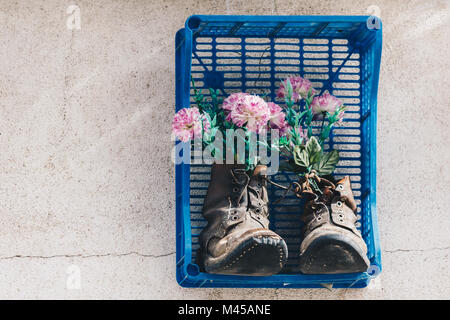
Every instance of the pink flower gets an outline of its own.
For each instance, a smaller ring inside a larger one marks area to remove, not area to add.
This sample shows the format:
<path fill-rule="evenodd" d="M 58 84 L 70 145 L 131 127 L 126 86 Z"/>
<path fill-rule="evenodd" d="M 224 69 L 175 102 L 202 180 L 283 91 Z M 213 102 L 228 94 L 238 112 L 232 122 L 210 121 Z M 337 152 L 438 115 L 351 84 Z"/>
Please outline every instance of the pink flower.
<path fill-rule="evenodd" d="M 245 97 L 249 95 L 246 93 L 241 92 L 237 93 L 234 93 L 229 96 L 223 101 L 222 108 L 225 110 L 226 114 L 226 120 L 228 121 L 232 121 L 231 116 L 231 111 L 235 110 L 240 104 L 244 103 Z"/>
<path fill-rule="evenodd" d="M 293 77 L 288 77 L 285 81 L 281 82 L 279 89 L 276 91 L 277 97 L 281 98 L 285 98 L 287 95 L 287 79 L 291 83 L 292 89 L 292 98 L 295 102 L 299 101 L 303 98 L 307 98 L 309 90 L 312 90 L 312 95 L 316 94 L 316 90 L 314 90 L 310 81 L 299 76 Z"/>
<path fill-rule="evenodd" d="M 241 92 L 237 93 L 233 93 L 229 96 L 223 101 L 222 107 L 224 110 L 231 111 L 236 108 L 237 105 L 243 103 L 245 97 L 249 95 L 249 94 Z"/>
<path fill-rule="evenodd" d="M 172 124 L 172 128 L 173 132 L 180 141 L 186 142 L 193 139 L 202 138 L 202 122 L 204 131 L 209 131 L 210 125 L 206 119 L 199 111 L 198 107 L 193 107 L 191 108 L 184 108 L 178 111 L 174 116 Z"/>
<path fill-rule="evenodd" d="M 247 128 L 250 131 L 258 133 L 266 126 L 270 118 L 270 111 L 268 105 L 261 97 L 244 93 L 234 93 L 224 100 L 222 108 L 228 112 L 225 120 L 232 122 L 239 127 Z"/>
<path fill-rule="evenodd" d="M 342 104 L 342 103 L 339 99 L 332 95 L 328 93 L 326 93 L 321 96 L 314 97 L 312 101 L 311 106 L 313 113 L 317 115 L 324 113 L 322 112 L 327 112 L 331 114 L 333 114 Z"/>
<path fill-rule="evenodd" d="M 286 120 L 285 119 L 285 115 L 280 106 L 272 102 L 268 102 L 267 104 L 269 108 L 270 111 L 269 126 L 271 129 L 278 129 L 279 131 L 279 135 L 284 137 L 287 133 L 290 127 Z"/>

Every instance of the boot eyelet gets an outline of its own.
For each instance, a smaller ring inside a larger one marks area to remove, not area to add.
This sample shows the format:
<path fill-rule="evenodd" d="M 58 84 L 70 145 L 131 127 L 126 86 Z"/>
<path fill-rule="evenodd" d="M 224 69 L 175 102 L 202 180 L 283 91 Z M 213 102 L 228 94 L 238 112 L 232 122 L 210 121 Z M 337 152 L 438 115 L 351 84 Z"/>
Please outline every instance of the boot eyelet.
<path fill-rule="evenodd" d="M 260 220 L 261 220 L 261 216 L 257 216 L 257 219 Z"/>
<path fill-rule="evenodd" d="M 318 220 L 316 221 L 321 221 L 322 219 L 321 215 L 320 217 L 319 215 L 316 219 Z"/>
<path fill-rule="evenodd" d="M 232 216 L 232 220 L 235 221 L 238 219 L 238 216 Z"/>
<path fill-rule="evenodd" d="M 235 187 L 231 190 L 235 193 L 239 192 L 239 188 Z"/>
<path fill-rule="evenodd" d="M 261 188 L 262 186 L 262 184 L 258 182 L 257 185 L 257 187 Z"/>
<path fill-rule="evenodd" d="M 342 207 L 342 202 L 341 201 L 337 201 L 336 205 L 339 207 Z"/>
<path fill-rule="evenodd" d="M 344 186 L 343 185 L 339 185 L 338 184 L 337 189 L 342 190 L 344 190 Z"/>
<path fill-rule="evenodd" d="M 255 211 L 257 214 L 261 213 L 261 209 L 260 208 L 256 208 Z M 258 216 L 258 218 L 259 218 L 259 217 Z"/>

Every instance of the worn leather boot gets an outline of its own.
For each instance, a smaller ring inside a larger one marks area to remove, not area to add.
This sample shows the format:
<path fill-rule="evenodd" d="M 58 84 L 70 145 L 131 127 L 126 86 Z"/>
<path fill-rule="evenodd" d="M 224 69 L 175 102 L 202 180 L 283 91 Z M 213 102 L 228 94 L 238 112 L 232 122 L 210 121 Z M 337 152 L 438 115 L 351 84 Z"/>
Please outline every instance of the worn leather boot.
<path fill-rule="evenodd" d="M 211 171 L 211 178 L 203 208 L 203 214 L 208 223 L 200 235 L 200 246 L 197 256 L 197 261 L 202 271 L 209 273 L 264 276 L 277 273 L 281 270 L 287 259 L 287 247 L 283 239 L 273 231 L 269 230 L 268 209 L 268 197 L 266 183 L 265 166 L 257 166 L 252 174 L 246 173 L 244 165 L 231 165 L 213 164 Z"/>
<path fill-rule="evenodd" d="M 312 177 L 322 193 L 319 197 L 312 189 L 306 179 L 297 191 L 302 190 L 301 194 L 306 200 L 304 211 L 301 218 L 304 223 L 303 236 L 300 251 L 300 271 L 305 274 L 333 274 L 363 272 L 367 271 L 370 263 L 367 257 L 367 247 L 360 233 L 355 226 L 357 219 L 356 212 L 357 208 L 351 188 L 350 180 L 348 176 L 337 182 L 336 186 L 328 180 L 317 177 L 313 172 Z"/>

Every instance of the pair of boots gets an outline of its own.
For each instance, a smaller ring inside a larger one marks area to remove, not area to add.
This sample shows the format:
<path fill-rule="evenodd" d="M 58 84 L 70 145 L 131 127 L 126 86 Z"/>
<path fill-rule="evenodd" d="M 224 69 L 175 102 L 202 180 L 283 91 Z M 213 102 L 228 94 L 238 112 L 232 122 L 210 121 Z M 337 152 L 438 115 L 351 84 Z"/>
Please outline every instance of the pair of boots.
<path fill-rule="evenodd" d="M 287 260 L 288 250 L 286 243 L 279 235 L 269 229 L 269 219 L 266 166 L 259 166 L 250 174 L 246 172 L 244 165 L 225 165 L 213 164 L 211 171 L 211 178 L 203 208 L 203 214 L 208 223 L 199 238 L 200 247 L 197 254 L 197 263 L 204 272 L 220 274 L 251 275 L 258 276 L 271 275 L 280 272 Z M 318 197 L 311 189 L 308 178 L 297 183 L 296 194 L 306 200 L 302 219 L 304 223 L 303 238 L 300 251 L 300 271 L 306 274 L 327 274 L 361 272 L 368 270 L 369 262 L 366 256 L 367 248 L 359 232 L 355 227 L 356 217 L 356 204 L 352 194 L 348 176 L 335 185 L 329 181 L 312 175 L 322 194 Z"/>

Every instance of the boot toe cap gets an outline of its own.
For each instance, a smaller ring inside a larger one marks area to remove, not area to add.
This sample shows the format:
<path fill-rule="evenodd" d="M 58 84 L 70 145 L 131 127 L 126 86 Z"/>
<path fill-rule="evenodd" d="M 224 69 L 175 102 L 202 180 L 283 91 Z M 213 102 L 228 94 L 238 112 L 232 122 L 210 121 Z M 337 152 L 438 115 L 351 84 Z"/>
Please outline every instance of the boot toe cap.
<path fill-rule="evenodd" d="M 358 243 L 353 237 L 340 233 L 329 233 L 317 237 L 313 239 L 300 255 L 300 269 L 303 274 L 334 274 L 349 273 L 366 272 L 369 267 L 370 263 L 366 255 L 365 247 Z"/>
<path fill-rule="evenodd" d="M 240 241 L 228 247 L 224 254 L 215 258 L 210 256 L 205 259 L 205 271 L 209 273 L 224 274 L 245 275 L 264 276 L 278 273 L 282 268 L 286 262 L 288 253 L 286 244 L 282 238 L 270 230 L 259 229 L 248 232 L 241 237 Z"/>

